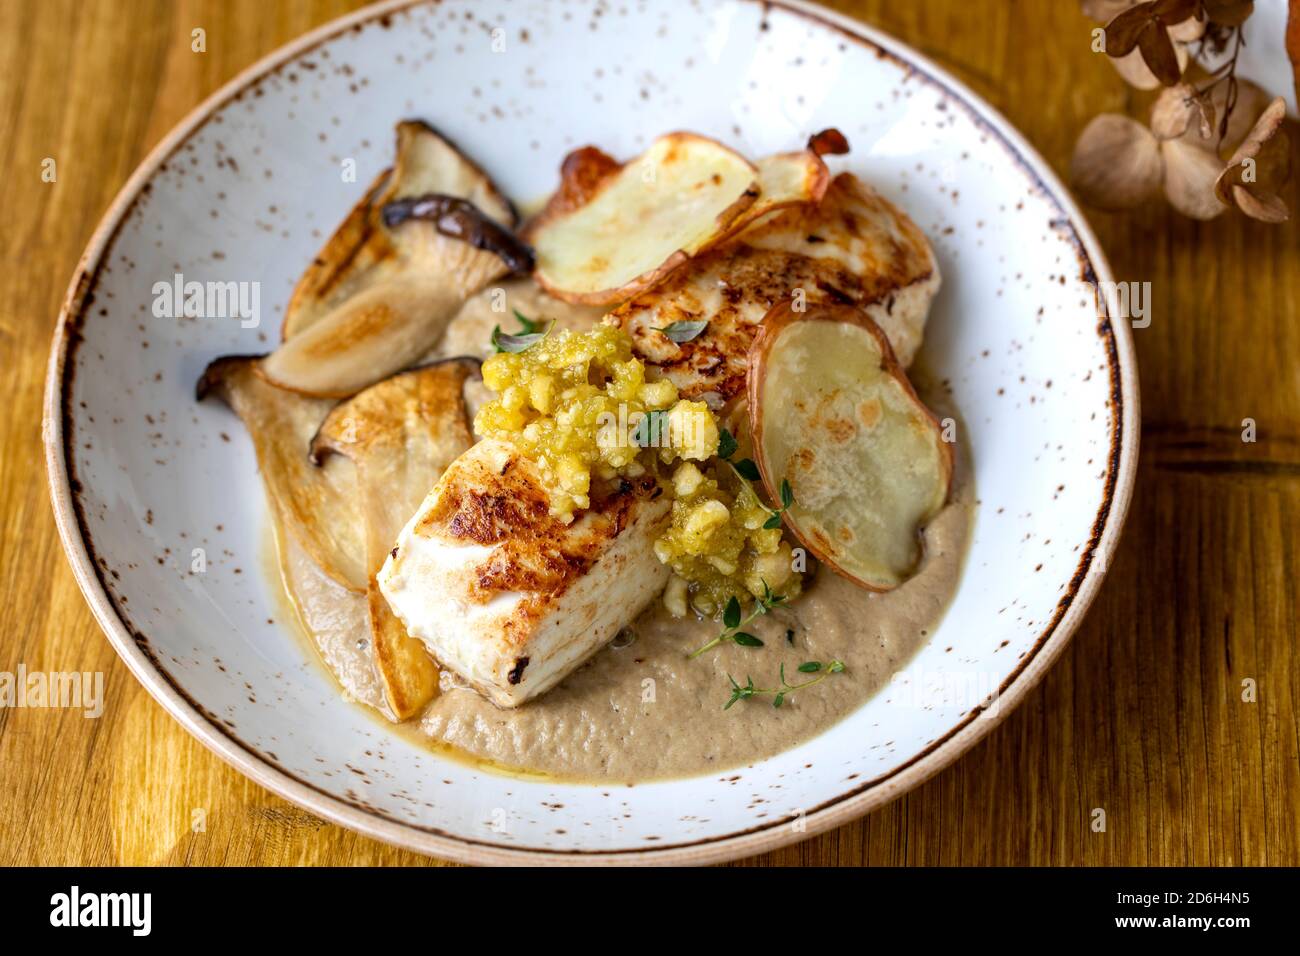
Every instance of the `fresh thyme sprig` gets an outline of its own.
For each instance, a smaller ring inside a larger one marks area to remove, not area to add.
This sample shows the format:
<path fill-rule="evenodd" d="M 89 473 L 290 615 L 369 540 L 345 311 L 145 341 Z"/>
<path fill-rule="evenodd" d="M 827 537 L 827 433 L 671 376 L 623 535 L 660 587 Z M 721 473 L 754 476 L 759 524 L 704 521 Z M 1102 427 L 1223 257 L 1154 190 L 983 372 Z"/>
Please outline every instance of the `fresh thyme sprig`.
<path fill-rule="evenodd" d="M 844 672 L 845 665 L 837 659 L 824 664 L 818 661 L 808 661 L 797 667 L 800 673 L 817 673 L 818 676 L 807 681 L 792 685 L 787 682 L 783 663 L 780 668 L 780 686 L 776 688 L 762 688 L 754 686 L 752 678 L 747 676 L 747 682 L 742 687 L 729 673 L 728 678 L 731 685 L 732 695 L 723 706 L 723 710 L 729 709 L 740 700 L 747 700 L 757 696 L 770 694 L 774 695 L 772 704 L 774 708 L 780 708 L 789 694 L 818 684 L 832 674 Z"/>
<path fill-rule="evenodd" d="M 756 618 L 786 603 L 788 599 L 785 595 L 773 593 L 768 585 L 764 582 L 764 593 L 755 599 L 754 607 L 748 616 L 742 617 L 742 610 L 738 599 L 733 596 L 725 607 L 723 616 L 724 630 L 712 640 L 688 655 L 688 659 L 694 659 L 708 651 L 724 643 L 735 643 L 742 646 L 753 647 L 764 646 L 763 641 L 754 635 L 740 629 Z"/>
<path fill-rule="evenodd" d="M 523 351 L 545 338 L 553 326 L 553 322 L 529 319 L 516 309 L 514 315 L 521 327 L 521 332 L 513 334 L 502 332 L 499 325 L 495 326 L 490 341 L 496 352 L 518 353 Z"/>
<path fill-rule="evenodd" d="M 737 439 L 725 428 L 720 432 L 718 456 L 726 462 L 743 486 L 753 492 L 752 483 L 761 480 L 760 471 L 753 460 L 746 458 L 733 463 L 730 459 L 738 447 Z M 754 497 L 769 515 L 762 527 L 767 530 L 780 527 L 783 515 L 794 503 L 793 491 L 787 479 L 783 479 L 779 491 L 782 506 L 778 509 L 766 508 L 755 492 Z"/>

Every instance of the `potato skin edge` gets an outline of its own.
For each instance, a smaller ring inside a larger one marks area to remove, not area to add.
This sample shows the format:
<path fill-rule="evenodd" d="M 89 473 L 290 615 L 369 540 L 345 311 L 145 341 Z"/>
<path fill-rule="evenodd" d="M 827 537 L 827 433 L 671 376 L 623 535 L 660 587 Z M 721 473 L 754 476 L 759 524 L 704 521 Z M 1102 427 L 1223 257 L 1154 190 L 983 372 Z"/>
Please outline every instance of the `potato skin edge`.
<path fill-rule="evenodd" d="M 744 215 L 760 198 L 758 179 L 754 179 L 746 191 L 717 216 L 717 230 L 713 237 L 691 255 L 680 249 L 673 252 L 659 265 L 617 288 L 578 292 L 557 287 L 540 268 L 534 269 L 533 278 L 549 295 L 571 304 L 606 306 L 619 304 L 655 286 L 682 265 L 742 231 L 752 220 Z M 520 237 L 536 247 L 535 234 L 557 220 L 594 201 L 611 181 L 629 163 L 615 161 L 597 147 L 588 145 L 570 152 L 561 163 L 561 183 L 545 206 L 520 232 Z M 686 131 L 673 131 L 655 140 L 690 141 L 712 144 L 740 158 L 757 175 L 758 167 L 735 150 L 715 138 Z M 819 201 L 829 183 L 829 172 L 817 156 L 820 167 L 813 190 L 815 201 Z"/>
<path fill-rule="evenodd" d="M 770 474 L 763 451 L 763 418 L 760 394 L 771 351 L 783 331 L 797 322 L 808 321 L 844 322 L 863 329 L 872 335 L 880 347 L 883 371 L 899 383 L 937 433 L 941 431 L 941 422 L 918 396 L 883 331 L 865 312 L 853 305 L 816 304 L 799 313 L 794 309 L 792 300 L 785 300 L 772 307 L 764 317 L 749 351 L 746 389 L 751 437 L 763 486 L 771 501 L 779 501 L 780 477 Z M 839 566 L 783 515 L 782 523 L 804 547 L 834 572 L 866 590 L 876 593 L 892 591 L 906 581 L 906 577 L 896 583 L 887 585 L 862 579 Z M 953 446 L 940 438 L 944 493 L 940 508 L 950 500 L 954 465 Z M 924 562 L 923 529 L 937 511 L 916 527 Z"/>

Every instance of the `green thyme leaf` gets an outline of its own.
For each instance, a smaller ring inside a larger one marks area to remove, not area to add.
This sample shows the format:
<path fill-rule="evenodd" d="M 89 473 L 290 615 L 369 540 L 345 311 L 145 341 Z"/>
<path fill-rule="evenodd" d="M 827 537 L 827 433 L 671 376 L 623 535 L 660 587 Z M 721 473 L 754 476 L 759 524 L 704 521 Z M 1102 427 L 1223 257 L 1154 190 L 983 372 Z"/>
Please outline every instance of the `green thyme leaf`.
<path fill-rule="evenodd" d="M 760 474 L 757 465 L 750 459 L 746 458 L 741 460 L 735 464 L 736 471 L 744 478 L 751 481 L 756 481 L 760 480 Z"/>
<path fill-rule="evenodd" d="M 773 688 L 754 687 L 752 678 L 747 678 L 747 685 L 741 688 L 729 674 L 728 679 L 732 689 L 732 695 L 722 709 L 727 710 L 739 700 L 746 700 L 756 696 L 769 694 L 773 695 L 773 708 L 781 708 L 789 694 L 814 686 L 834 674 L 841 673 L 845 670 L 844 664 L 836 659 L 823 666 L 822 662 L 810 661 L 799 665 L 798 670 L 802 673 L 818 675 L 808 680 L 791 686 L 786 677 L 784 663 L 779 668 L 780 685 Z"/>
<path fill-rule="evenodd" d="M 787 601 L 787 596 L 773 593 L 764 581 L 764 595 L 755 599 L 753 608 L 747 616 L 743 616 L 739 600 L 734 596 L 729 599 L 723 613 L 724 630 L 708 642 L 687 655 L 688 659 L 693 659 L 724 643 L 732 642 L 742 646 L 753 647 L 764 646 L 763 642 L 752 634 L 738 630 L 751 621 Z"/>
<path fill-rule="evenodd" d="M 497 352 L 518 353 L 522 352 L 541 341 L 548 334 L 549 330 L 539 333 L 530 333 L 515 335 L 501 332 L 500 326 L 495 326 L 493 332 L 491 342 Z"/>
<path fill-rule="evenodd" d="M 781 514 L 780 512 L 775 512 L 766 520 L 762 526 L 763 528 L 768 530 L 780 527 L 782 523 Z"/>
<path fill-rule="evenodd" d="M 727 429 L 723 428 L 720 431 L 718 450 L 717 455 L 724 460 L 730 458 L 737 448 L 737 442 L 734 436 Z"/>
<path fill-rule="evenodd" d="M 672 323 L 665 327 L 655 327 L 656 331 L 659 331 L 676 344 L 680 344 L 691 341 L 702 333 L 708 325 L 708 320 L 681 320 Z"/>
<path fill-rule="evenodd" d="M 524 333 L 530 334 L 533 333 L 545 332 L 548 324 L 545 320 L 532 320 L 522 314 L 518 309 L 514 309 L 513 313 L 520 325 Z"/>
<path fill-rule="evenodd" d="M 534 345 L 548 334 L 554 322 L 529 319 L 517 310 L 513 313 L 522 330 L 518 333 L 503 333 L 499 325 L 494 327 L 491 339 L 491 343 L 496 352 L 519 353 Z"/>
<path fill-rule="evenodd" d="M 741 620 L 741 608 L 738 600 L 735 596 L 731 597 L 726 606 L 723 619 L 725 627 L 730 630 L 739 627 Z"/>
<path fill-rule="evenodd" d="M 732 695 L 723 708 L 725 710 L 729 709 L 734 704 L 741 699 L 741 689 L 733 677 L 727 675 L 732 689 Z"/>
<path fill-rule="evenodd" d="M 789 509 L 794 502 L 793 492 L 788 480 L 783 479 L 780 488 L 780 493 L 783 509 Z"/>

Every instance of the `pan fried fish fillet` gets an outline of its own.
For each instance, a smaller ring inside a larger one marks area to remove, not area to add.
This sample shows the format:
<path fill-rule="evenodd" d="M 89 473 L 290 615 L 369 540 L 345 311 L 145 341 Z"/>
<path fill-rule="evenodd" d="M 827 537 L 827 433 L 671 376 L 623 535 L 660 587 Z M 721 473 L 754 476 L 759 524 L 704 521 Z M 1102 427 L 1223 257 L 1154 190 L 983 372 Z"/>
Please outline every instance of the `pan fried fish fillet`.
<path fill-rule="evenodd" d="M 885 333 L 902 365 L 910 365 L 921 343 L 929 306 L 940 285 L 939 269 L 928 241 L 913 220 L 851 174 L 843 172 L 834 179 L 821 203 L 794 206 L 767 216 L 730 242 L 689 262 L 654 288 L 628 301 L 608 317 L 632 336 L 635 352 L 673 380 L 683 398 L 707 400 L 716 408 L 744 391 L 748 352 L 759 322 L 772 306 L 802 289 L 807 302 L 851 303 L 863 308 Z M 690 342 L 675 344 L 660 331 L 676 321 L 709 320 L 706 330 Z"/>
<path fill-rule="evenodd" d="M 454 461 L 402 532 L 378 576 L 381 591 L 409 634 L 423 641 L 433 656 L 498 706 L 513 707 L 551 688 L 603 646 L 663 589 L 670 571 L 654 555 L 652 544 L 667 524 L 671 506 L 651 476 L 621 481 L 600 497 L 593 493 L 592 507 L 568 526 L 550 515 L 550 500 L 535 465 L 510 444 L 488 438 Z"/>

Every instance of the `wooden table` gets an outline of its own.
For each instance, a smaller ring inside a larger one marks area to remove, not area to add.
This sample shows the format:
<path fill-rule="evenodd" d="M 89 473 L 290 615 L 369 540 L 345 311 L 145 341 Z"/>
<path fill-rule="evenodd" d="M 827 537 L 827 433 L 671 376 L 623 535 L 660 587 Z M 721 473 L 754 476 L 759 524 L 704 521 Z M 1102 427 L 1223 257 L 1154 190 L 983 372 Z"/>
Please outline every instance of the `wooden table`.
<path fill-rule="evenodd" d="M 1022 706 L 957 764 L 916 791 L 855 824 L 750 862 L 763 864 L 1300 864 L 1300 651 L 1300 228 L 1257 225 L 1232 214 L 1198 225 L 1155 205 L 1131 216 L 1092 216 L 1120 280 L 1150 281 L 1154 300 L 1152 325 L 1135 333 L 1143 392 L 1142 462 L 1126 533 L 1101 594 L 1069 650 Z M 207 94 L 264 53 L 359 4 L 348 0 L 6 0 L 0 8 L 0 137 L 3 153 L 0 295 L 0 469 L 0 669 L 105 671 L 108 700 L 103 718 L 89 721 L 73 710 L 0 710 L 0 864 L 383 864 L 432 862 L 330 825 L 246 781 L 186 734 L 129 675 L 92 619 L 63 557 L 50 513 L 40 443 L 41 390 L 53 320 L 78 255 L 113 195 L 153 144 Z M 1089 50 L 1088 23 L 1069 0 L 843 0 L 833 5 L 889 31 L 951 68 L 1010 118 L 1062 173 L 1078 132 L 1096 112 L 1137 107 L 1112 69 Z M 206 833 L 190 832 L 190 808 L 208 808 Z M 190 30 L 207 29 L 207 53 L 190 52 Z M 58 159 L 57 185 L 40 179 L 45 157 Z M 1240 440 L 1244 418 L 1257 422 L 1258 443 Z M 1107 811 L 1106 833 L 1089 827 L 1095 807 Z M 1300 213 L 1300 192 L 1293 181 L 1285 198 Z M 1255 681 L 1257 701 L 1242 701 L 1247 679 Z"/>

